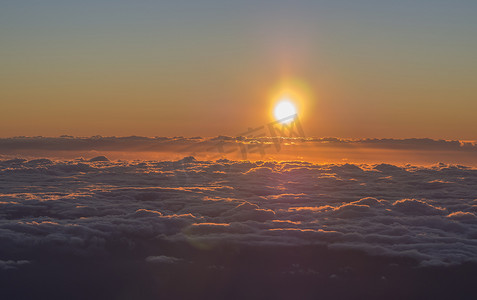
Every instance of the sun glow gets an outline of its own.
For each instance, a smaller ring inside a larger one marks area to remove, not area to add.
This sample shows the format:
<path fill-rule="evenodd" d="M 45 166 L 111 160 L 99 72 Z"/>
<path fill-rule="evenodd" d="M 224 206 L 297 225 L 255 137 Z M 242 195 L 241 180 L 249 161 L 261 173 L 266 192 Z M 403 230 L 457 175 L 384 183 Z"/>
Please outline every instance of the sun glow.
<path fill-rule="evenodd" d="M 280 102 L 277 103 L 274 109 L 274 116 L 276 120 L 277 121 L 283 124 L 287 124 L 291 122 L 296 118 L 297 112 L 295 106 L 292 101 L 287 98 L 283 98 Z"/>
<path fill-rule="evenodd" d="M 269 108 L 268 108 L 270 120 L 284 124 L 290 124 L 298 119 L 302 122 L 307 118 L 307 113 L 312 109 L 313 103 L 312 99 L 313 99 L 311 91 L 307 84 L 301 80 L 290 78 L 286 78 L 277 83 L 277 85 L 271 89 L 269 94 L 270 104 Z"/>

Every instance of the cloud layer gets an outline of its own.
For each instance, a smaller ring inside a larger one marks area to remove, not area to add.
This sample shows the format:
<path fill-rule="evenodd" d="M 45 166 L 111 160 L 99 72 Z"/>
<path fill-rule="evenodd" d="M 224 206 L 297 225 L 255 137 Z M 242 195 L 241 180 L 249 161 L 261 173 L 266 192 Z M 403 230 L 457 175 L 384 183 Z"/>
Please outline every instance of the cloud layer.
<path fill-rule="evenodd" d="M 475 142 L 469 141 L 421 139 L 350 139 L 328 138 L 292 138 L 254 137 L 255 130 L 253 134 L 235 137 L 221 136 L 213 138 L 156 137 L 152 138 L 135 136 L 127 137 L 74 137 L 70 136 L 54 137 L 17 137 L 0 139 L 0 158 L 7 159 L 19 156 L 31 158 L 52 157 L 63 159 L 73 159 L 79 157 L 91 158 L 103 155 L 116 159 L 176 160 L 188 155 L 192 155 L 201 160 L 213 160 L 224 158 L 235 160 L 301 160 L 319 163 L 383 163 L 398 164 L 409 163 L 421 165 L 428 165 L 441 162 L 477 166 L 477 147 Z"/>
<path fill-rule="evenodd" d="M 477 246 L 477 170 L 461 166 L 439 164 L 432 167 L 398 166 L 385 164 L 373 165 L 336 164 L 320 165 L 303 162 L 198 161 L 190 157 L 177 161 L 109 161 L 103 158 L 90 161 L 80 160 L 57 161 L 46 159 L 29 160 L 19 159 L 0 161 L 0 258 L 2 268 L 21 268 L 25 262 L 35 261 L 34 253 L 63 254 L 91 257 L 110 255 L 112 248 L 127 251 L 160 240 L 176 243 L 186 243 L 198 248 L 208 248 L 227 243 L 268 246 L 291 245 L 324 245 L 331 249 L 353 249 L 379 256 L 412 258 L 422 266 L 437 265 L 452 265 L 476 260 Z M 181 262 L 181 258 L 162 256 L 158 253 L 150 253 L 143 258 L 147 262 L 158 264 Z"/>

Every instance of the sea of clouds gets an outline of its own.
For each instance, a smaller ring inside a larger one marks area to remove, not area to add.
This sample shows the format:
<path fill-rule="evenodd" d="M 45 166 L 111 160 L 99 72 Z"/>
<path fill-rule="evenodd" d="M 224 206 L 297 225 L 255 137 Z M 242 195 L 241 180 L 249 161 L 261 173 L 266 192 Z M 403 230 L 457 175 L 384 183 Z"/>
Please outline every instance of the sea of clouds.
<path fill-rule="evenodd" d="M 330 249 L 350 249 L 362 251 L 373 256 L 413 258 L 420 266 L 448 266 L 477 260 L 477 169 L 457 165 L 438 164 L 426 167 L 383 164 L 315 164 L 298 161 L 233 161 L 224 159 L 212 161 L 200 161 L 190 157 L 175 161 L 110 161 L 103 156 L 90 160 L 11 159 L 0 161 L 0 269 L 19 269 L 35 262 L 39 253 L 85 257 L 107 256 L 111 248 L 128 250 L 158 240 L 164 240 L 170 243 L 186 243 L 201 249 L 224 243 L 273 246 L 294 245 L 324 245 Z M 183 257 L 165 256 L 160 250 L 144 255 L 143 260 L 148 263 L 172 264 L 183 261 Z"/>
<path fill-rule="evenodd" d="M 106 156 L 112 160 L 124 159 L 131 160 L 165 160 L 176 161 L 187 156 L 194 156 L 197 160 L 214 161 L 221 158 L 236 160 L 298 160 L 323 164 L 336 163 L 346 163 L 372 164 L 387 163 L 397 165 L 408 163 L 416 165 L 432 165 L 441 162 L 471 166 L 477 167 L 477 145 L 475 141 L 446 140 L 437 140 L 425 138 L 395 139 L 349 139 L 331 138 L 254 136 L 252 135 L 234 137 L 226 136 L 219 136 L 211 138 L 197 137 L 142 137 L 138 136 L 122 137 L 104 137 L 100 136 L 86 137 L 63 136 L 57 137 L 22 137 L 0 138 L 0 159 L 5 160 L 20 157 L 30 159 L 46 157 L 65 160 L 81 157 L 91 158 L 102 155 Z"/>

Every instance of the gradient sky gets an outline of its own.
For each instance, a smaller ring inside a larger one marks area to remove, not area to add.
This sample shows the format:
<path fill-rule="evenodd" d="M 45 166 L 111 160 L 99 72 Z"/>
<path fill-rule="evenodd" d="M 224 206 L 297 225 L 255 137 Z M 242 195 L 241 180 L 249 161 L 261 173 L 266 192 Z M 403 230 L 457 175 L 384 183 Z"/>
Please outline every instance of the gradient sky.
<path fill-rule="evenodd" d="M 302 95 L 300 113 L 307 136 L 368 137 L 423 137 L 453 139 L 477 139 L 477 18 L 477 2 L 472 0 L 445 1 L 441 0 L 361 1 L 352 0 L 318 1 L 177 1 L 107 1 L 103 0 L 63 1 L 39 1 L 1 1 L 0 9 L 0 136 L 34 135 L 55 136 L 65 134 L 84 136 L 96 135 L 195 136 L 235 135 L 249 128 L 270 122 L 270 112 L 276 91 L 281 89 L 283 82 L 299 82 L 297 93 Z"/>

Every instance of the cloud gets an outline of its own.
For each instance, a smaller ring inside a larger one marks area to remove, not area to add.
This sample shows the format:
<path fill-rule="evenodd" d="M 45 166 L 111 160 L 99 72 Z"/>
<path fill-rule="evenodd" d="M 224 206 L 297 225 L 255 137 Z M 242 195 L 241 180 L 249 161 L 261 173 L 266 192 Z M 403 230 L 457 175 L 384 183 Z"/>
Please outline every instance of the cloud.
<path fill-rule="evenodd" d="M 93 162 L 102 162 L 109 161 L 109 159 L 105 156 L 99 156 L 92 158 L 88 161 Z"/>
<path fill-rule="evenodd" d="M 439 215 L 447 213 L 445 208 L 437 207 L 420 200 L 412 199 L 401 199 L 403 200 L 398 200 L 393 203 L 394 208 L 395 206 L 395 211 L 398 211 L 404 214 L 411 215 L 421 216 L 430 215 Z"/>
<path fill-rule="evenodd" d="M 145 261 L 149 263 L 158 264 L 171 264 L 183 261 L 183 260 L 179 258 L 162 255 L 158 256 L 150 256 L 146 257 Z"/>
<path fill-rule="evenodd" d="M 180 161 L 90 161 L 39 159 L 30 160 L 20 159 L 0 161 L 1 192 L 0 197 L 0 256 L 4 267 L 17 266 L 12 261 L 35 261 L 39 255 L 74 255 L 84 257 L 108 256 L 118 252 L 140 251 L 135 249 L 156 249 L 155 242 L 189 243 L 202 249 L 224 244 L 264 245 L 271 246 L 324 245 L 332 249 L 354 249 L 373 255 L 411 258 L 424 265 L 449 265 L 475 261 L 477 251 L 476 190 L 477 170 L 463 166 L 439 164 L 428 167 L 391 165 L 317 164 L 295 161 L 234 161 L 230 160 L 204 161 L 189 157 Z M 167 262 L 161 255 L 174 256 L 144 250 L 149 262 Z"/>
<path fill-rule="evenodd" d="M 148 159 L 162 157 L 162 159 L 176 159 L 180 157 L 187 157 L 183 160 L 175 162 L 180 165 L 190 163 L 189 159 L 193 156 L 202 160 L 230 159 L 234 160 L 241 159 L 261 160 L 265 159 L 292 160 L 298 159 L 315 162 L 326 162 L 385 163 L 377 166 L 377 170 L 393 167 L 391 164 L 411 162 L 419 164 L 429 164 L 441 162 L 446 162 L 458 164 L 475 165 L 477 150 L 477 145 L 475 141 L 441 140 L 425 139 L 350 139 L 328 138 L 290 138 L 284 137 L 277 140 L 272 137 L 229 137 L 221 136 L 213 138 L 195 137 L 191 138 L 177 137 L 141 137 L 137 136 L 123 137 L 80 137 L 62 136 L 60 137 L 22 137 L 0 138 L 0 157 L 13 158 L 19 156 L 36 157 L 49 156 L 61 158 L 71 158 L 86 157 L 93 161 L 104 162 L 108 159 Z M 262 166 L 249 172 L 256 172 L 273 172 L 268 166 Z M 399 167 L 395 167 L 395 171 L 399 171 Z"/>
<path fill-rule="evenodd" d="M 462 222 L 469 221 L 475 221 L 477 220 L 477 216 L 473 213 L 472 212 L 468 212 L 456 211 L 458 212 L 454 212 L 446 216 L 451 219 L 453 219 L 459 221 L 464 221 Z"/>
<path fill-rule="evenodd" d="M 252 137 L 254 138 L 220 136 L 212 138 L 192 137 L 194 138 L 176 137 L 143 137 L 139 136 L 119 137 L 112 136 L 108 137 L 97 136 L 89 137 L 75 137 L 71 136 L 51 137 L 46 137 L 38 136 L 36 137 L 13 137 L 0 139 L 0 148 L 2 151 L 9 150 L 30 149 L 45 150 L 88 150 L 93 148 L 97 150 L 134 150 L 138 151 L 153 150 L 161 150 L 160 148 L 166 146 L 170 147 L 178 145 L 193 146 L 196 148 L 203 148 L 217 145 L 217 142 L 224 143 L 232 143 L 241 142 L 245 143 L 264 142 L 271 142 L 273 137 Z M 373 148 L 425 150 L 426 149 L 453 150 L 457 149 L 475 151 L 477 146 L 474 142 L 470 141 L 446 140 L 437 140 L 425 138 L 395 139 L 352 139 L 330 138 L 289 138 L 283 137 L 282 140 L 298 143 L 308 143 L 314 145 L 340 145 L 344 147 L 353 147 L 360 146 Z"/>
<path fill-rule="evenodd" d="M 30 262 L 26 260 L 20 260 L 16 261 L 12 260 L 8 260 L 6 261 L 0 260 L 0 270 L 7 270 L 16 269 L 23 265 L 29 264 Z"/>

